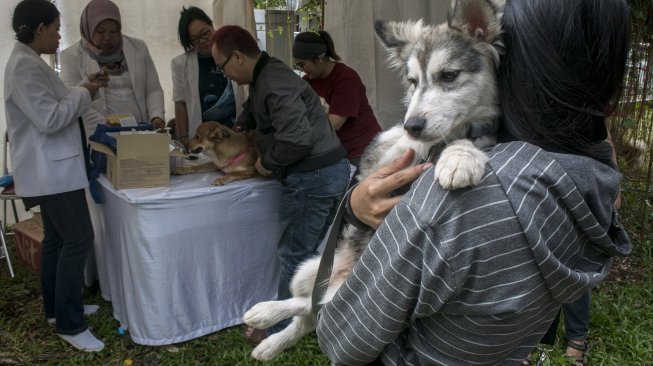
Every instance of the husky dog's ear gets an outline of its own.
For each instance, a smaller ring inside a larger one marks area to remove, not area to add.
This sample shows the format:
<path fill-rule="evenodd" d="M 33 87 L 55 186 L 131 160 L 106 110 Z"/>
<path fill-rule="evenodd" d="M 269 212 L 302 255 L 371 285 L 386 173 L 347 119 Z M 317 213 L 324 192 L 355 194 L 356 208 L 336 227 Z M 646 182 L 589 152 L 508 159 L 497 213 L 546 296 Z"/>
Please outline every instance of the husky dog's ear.
<path fill-rule="evenodd" d="M 491 43 L 496 40 L 501 31 L 501 26 L 497 7 L 495 3 L 498 5 L 502 4 L 496 0 L 494 4 L 491 0 L 452 0 L 448 16 L 448 24 L 450 28 L 466 33 L 472 37 L 484 42 Z"/>
<path fill-rule="evenodd" d="M 402 54 L 407 45 L 417 43 L 423 31 L 422 19 L 415 21 L 407 21 L 403 22 L 375 20 L 375 32 L 378 38 L 388 53 L 388 59 L 393 64 L 398 64 L 407 56 Z"/>

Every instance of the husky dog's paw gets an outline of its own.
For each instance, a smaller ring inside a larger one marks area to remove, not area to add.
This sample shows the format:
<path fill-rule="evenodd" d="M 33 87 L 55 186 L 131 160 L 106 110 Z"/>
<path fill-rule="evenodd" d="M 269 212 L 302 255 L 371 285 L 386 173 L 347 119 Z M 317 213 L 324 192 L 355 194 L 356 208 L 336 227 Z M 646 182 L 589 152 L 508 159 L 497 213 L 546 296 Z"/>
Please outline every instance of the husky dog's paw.
<path fill-rule="evenodd" d="M 265 339 L 257 346 L 252 350 L 251 355 L 254 359 L 261 361 L 268 361 L 273 359 L 280 353 L 284 350 L 282 342 L 282 336 L 278 332 L 269 336 Z"/>
<path fill-rule="evenodd" d="M 442 152 L 435 167 L 434 174 L 434 179 L 445 189 L 451 190 L 476 185 L 478 184 L 485 171 L 485 165 L 488 161 L 487 155 L 476 147 L 468 140 L 461 139 L 453 142 L 446 147 Z"/>
<path fill-rule="evenodd" d="M 279 301 L 268 301 L 258 303 L 248 310 L 243 317 L 243 322 L 252 327 L 259 329 L 265 329 L 293 315 L 288 316 L 281 305 Z"/>

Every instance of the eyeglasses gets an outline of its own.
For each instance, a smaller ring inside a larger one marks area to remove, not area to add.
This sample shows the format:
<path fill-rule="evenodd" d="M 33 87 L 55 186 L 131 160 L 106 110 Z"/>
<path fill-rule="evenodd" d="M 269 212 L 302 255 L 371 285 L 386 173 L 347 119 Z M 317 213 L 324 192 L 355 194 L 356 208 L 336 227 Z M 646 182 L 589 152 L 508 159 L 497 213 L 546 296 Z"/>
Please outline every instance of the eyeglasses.
<path fill-rule="evenodd" d="M 210 37 L 211 33 L 211 29 L 206 28 L 203 30 L 196 36 L 189 37 L 190 44 L 194 46 L 198 46 L 197 45 L 200 41 L 201 40 L 206 40 Z"/>
<path fill-rule="evenodd" d="M 228 56 L 224 63 L 220 64 L 216 64 L 217 69 L 222 73 L 224 74 L 224 69 L 225 67 L 232 57 L 234 55 L 235 51 Z"/>
<path fill-rule="evenodd" d="M 303 72 L 304 70 L 305 63 L 304 61 L 294 62 L 293 66 L 295 69 Z"/>

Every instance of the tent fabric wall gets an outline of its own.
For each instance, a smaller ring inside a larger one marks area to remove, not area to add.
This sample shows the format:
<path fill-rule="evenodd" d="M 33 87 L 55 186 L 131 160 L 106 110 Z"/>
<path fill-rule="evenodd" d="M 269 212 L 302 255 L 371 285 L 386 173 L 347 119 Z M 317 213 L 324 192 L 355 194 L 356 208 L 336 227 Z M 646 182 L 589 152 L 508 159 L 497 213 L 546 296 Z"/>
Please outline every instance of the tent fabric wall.
<path fill-rule="evenodd" d="M 366 86 L 368 98 L 378 120 L 383 128 L 387 128 L 403 120 L 405 109 L 402 103 L 404 89 L 400 81 L 400 77 L 397 72 L 389 68 L 385 60 L 385 53 L 382 47 L 375 38 L 374 23 L 375 19 L 392 20 L 423 19 L 425 23 L 436 24 L 446 21 L 450 0 L 415 0 L 393 1 L 366 0 L 348 1 L 325 0 L 324 16 L 325 30 L 331 34 L 334 41 L 337 53 L 343 58 L 343 62 L 356 70 Z"/>
<path fill-rule="evenodd" d="M 237 24 L 246 29 L 256 38 L 256 25 L 254 15 L 254 11 L 253 0 L 213 0 L 213 15 L 214 25 L 216 29 L 224 25 L 233 24 Z"/>

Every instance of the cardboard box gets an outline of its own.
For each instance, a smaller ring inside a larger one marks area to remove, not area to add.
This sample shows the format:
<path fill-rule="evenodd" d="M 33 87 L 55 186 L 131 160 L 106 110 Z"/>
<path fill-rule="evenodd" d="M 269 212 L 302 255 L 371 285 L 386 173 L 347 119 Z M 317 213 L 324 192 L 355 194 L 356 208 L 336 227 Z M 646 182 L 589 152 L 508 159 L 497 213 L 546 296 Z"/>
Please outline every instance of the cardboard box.
<path fill-rule="evenodd" d="M 94 150 L 107 155 L 107 169 L 106 176 L 116 189 L 141 188 L 147 188 L 168 186 L 170 178 L 169 138 L 167 134 L 116 134 L 116 154 L 105 145 L 92 141 L 90 143 Z"/>
<path fill-rule="evenodd" d="M 15 240 L 18 257 L 18 260 L 28 268 L 37 273 L 40 271 L 41 244 L 44 236 L 42 221 L 32 218 L 20 222 L 14 225 Z"/>

